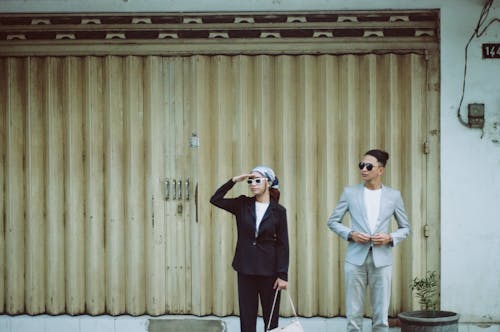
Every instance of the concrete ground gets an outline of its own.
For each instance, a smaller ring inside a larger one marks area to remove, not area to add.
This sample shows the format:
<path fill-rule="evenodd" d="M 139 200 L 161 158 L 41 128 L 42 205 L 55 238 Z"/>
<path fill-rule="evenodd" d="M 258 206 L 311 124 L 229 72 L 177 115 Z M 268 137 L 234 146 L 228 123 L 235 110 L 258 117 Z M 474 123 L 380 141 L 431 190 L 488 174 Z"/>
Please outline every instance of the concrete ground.
<path fill-rule="evenodd" d="M 142 316 L 135 317 L 129 316 L 120 316 L 116 317 L 108 316 L 56 316 L 42 315 L 34 316 L 22 315 L 16 316 L 0 315 L 0 332 L 120 332 L 156 332 L 163 331 L 161 320 L 173 319 L 177 321 L 171 326 L 179 326 L 179 320 L 187 320 L 195 330 L 204 324 L 200 322 L 193 322 L 193 320 L 209 320 L 206 325 L 211 327 L 203 331 L 207 332 L 214 331 L 215 326 L 221 326 L 220 330 L 226 332 L 239 332 L 239 318 L 235 316 L 225 317 L 209 316 L 205 317 L 185 316 L 164 316 L 160 317 Z M 304 318 L 300 317 L 299 320 L 303 327 L 305 332 L 345 332 L 345 318 L 341 317 L 329 318 L 316 317 L 312 318 Z M 459 332 L 500 332 L 500 324 L 488 324 L 466 323 L 460 322 L 459 327 Z M 364 332 L 371 332 L 370 319 L 364 319 Z M 263 321 L 259 317 L 257 332 L 264 332 Z M 285 325 L 293 320 L 290 318 L 280 318 L 280 326 Z M 390 327 L 390 332 L 401 332 L 398 326 Z"/>

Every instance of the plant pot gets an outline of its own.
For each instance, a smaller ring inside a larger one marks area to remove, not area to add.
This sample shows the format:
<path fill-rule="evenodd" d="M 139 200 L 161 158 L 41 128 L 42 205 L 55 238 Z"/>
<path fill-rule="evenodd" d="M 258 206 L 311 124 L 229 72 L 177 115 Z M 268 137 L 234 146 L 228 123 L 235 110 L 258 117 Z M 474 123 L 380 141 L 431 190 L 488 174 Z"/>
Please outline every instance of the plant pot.
<path fill-rule="evenodd" d="M 459 314 L 448 311 L 411 311 L 407 312 L 402 312 L 398 315 L 401 325 L 401 332 L 458 332 L 458 328 Z"/>

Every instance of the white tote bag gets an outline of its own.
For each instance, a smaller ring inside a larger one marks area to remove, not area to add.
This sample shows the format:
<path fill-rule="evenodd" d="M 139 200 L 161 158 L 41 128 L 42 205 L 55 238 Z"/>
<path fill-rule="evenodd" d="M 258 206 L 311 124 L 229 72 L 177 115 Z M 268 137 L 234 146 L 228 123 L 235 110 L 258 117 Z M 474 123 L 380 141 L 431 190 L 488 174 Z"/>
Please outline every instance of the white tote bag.
<path fill-rule="evenodd" d="M 296 313 L 292 299 L 288 291 L 286 291 L 286 293 L 290 302 L 291 306 L 294 316 L 292 322 L 282 327 L 278 327 L 271 330 L 269 330 L 271 321 L 273 314 L 276 302 L 279 289 L 277 289 L 275 295 L 274 300 L 268 325 L 266 331 L 271 332 L 304 332 L 304 330 L 298 319 L 297 313 Z"/>

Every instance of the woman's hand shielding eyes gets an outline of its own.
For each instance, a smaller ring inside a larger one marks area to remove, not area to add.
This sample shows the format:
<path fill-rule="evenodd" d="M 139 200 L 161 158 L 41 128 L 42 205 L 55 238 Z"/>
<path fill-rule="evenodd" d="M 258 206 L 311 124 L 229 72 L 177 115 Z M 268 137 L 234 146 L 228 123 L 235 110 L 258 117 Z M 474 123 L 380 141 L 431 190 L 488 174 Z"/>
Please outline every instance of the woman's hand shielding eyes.
<path fill-rule="evenodd" d="M 236 183 L 239 182 L 243 181 L 250 177 L 252 175 L 250 174 L 240 174 L 242 175 L 234 176 L 232 179 L 232 181 Z"/>

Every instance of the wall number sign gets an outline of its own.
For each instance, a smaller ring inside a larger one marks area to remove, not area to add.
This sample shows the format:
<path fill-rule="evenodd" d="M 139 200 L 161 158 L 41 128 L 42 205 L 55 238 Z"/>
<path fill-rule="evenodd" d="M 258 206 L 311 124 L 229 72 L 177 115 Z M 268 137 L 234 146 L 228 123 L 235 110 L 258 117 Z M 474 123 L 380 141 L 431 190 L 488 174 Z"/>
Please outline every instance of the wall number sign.
<path fill-rule="evenodd" d="M 488 58 L 500 58 L 500 43 L 485 43 L 487 44 L 482 44 L 482 49 L 483 59 Z"/>

